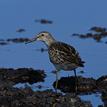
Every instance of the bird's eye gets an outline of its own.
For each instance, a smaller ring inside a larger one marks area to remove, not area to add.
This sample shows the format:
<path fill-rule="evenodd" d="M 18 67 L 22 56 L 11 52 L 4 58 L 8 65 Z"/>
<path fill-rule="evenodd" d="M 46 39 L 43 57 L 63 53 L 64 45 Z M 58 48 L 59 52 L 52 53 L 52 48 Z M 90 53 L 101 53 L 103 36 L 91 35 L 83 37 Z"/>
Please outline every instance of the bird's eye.
<path fill-rule="evenodd" d="M 41 34 L 41 36 L 44 36 L 44 34 Z"/>

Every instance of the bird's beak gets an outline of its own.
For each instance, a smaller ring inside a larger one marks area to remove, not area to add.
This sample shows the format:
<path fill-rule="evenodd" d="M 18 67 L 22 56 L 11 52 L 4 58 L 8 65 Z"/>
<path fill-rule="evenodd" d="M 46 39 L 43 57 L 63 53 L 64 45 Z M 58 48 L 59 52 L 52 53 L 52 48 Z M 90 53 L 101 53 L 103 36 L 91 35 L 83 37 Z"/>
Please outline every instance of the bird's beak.
<path fill-rule="evenodd" d="M 26 44 L 36 41 L 38 37 L 34 38 L 33 38 L 29 40 L 29 41 L 24 44 Z"/>

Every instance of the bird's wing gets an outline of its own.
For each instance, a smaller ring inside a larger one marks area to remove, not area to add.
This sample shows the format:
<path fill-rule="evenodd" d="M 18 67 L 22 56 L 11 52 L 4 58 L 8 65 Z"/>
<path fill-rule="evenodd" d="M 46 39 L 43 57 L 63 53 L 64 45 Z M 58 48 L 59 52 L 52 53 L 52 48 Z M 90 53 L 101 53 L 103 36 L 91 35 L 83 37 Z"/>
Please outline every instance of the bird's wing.
<path fill-rule="evenodd" d="M 67 44 L 61 42 L 57 42 L 53 44 L 52 44 L 49 49 L 50 53 L 49 51 L 50 55 L 50 58 L 53 63 L 57 64 L 66 63 L 70 64 L 71 63 L 75 63 L 76 64 L 77 63 L 78 64 L 80 60 L 81 62 L 81 60 L 77 51 L 71 46 Z"/>

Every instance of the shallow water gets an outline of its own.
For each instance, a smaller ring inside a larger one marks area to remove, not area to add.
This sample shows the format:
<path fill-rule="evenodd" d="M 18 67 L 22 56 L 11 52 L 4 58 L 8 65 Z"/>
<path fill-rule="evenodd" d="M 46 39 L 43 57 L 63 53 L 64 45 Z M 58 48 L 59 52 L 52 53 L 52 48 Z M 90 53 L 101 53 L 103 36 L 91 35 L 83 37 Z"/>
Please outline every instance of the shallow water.
<path fill-rule="evenodd" d="M 107 44 L 95 42 L 93 39 L 80 39 L 70 36 L 74 33 L 83 33 L 88 32 L 89 28 L 93 26 L 102 26 L 107 27 L 107 21 L 106 23 L 107 16 L 105 13 L 106 9 L 107 11 L 107 7 L 106 5 L 107 1 L 106 0 L 102 1 L 104 2 L 95 0 L 93 1 L 84 1 L 86 0 L 80 1 L 58 1 L 56 0 L 52 1 L 48 0 L 44 1 L 40 0 L 34 1 L 36 0 L 30 0 L 32 1 L 26 0 L 21 1 L 13 0 L 1 0 L 0 3 L 0 39 L 27 37 L 30 38 L 34 37 L 34 35 L 40 32 L 45 30 L 50 32 L 57 39 L 72 45 L 79 51 L 80 55 L 82 58 L 86 63 L 84 68 L 77 69 L 78 73 L 77 72 L 78 75 L 82 75 L 86 77 L 93 77 L 97 79 L 98 78 L 103 75 L 106 75 L 107 66 Z M 37 43 L 33 43 L 25 45 L 24 43 L 15 44 L 15 43 L 7 45 L 1 46 L 0 47 L 1 51 L 0 52 L 0 67 L 12 68 L 27 67 L 31 67 L 37 69 L 43 69 L 47 72 L 47 77 L 44 82 L 43 85 L 45 87 L 53 88 L 51 84 L 52 84 L 55 79 L 55 75 L 50 72 L 55 69 L 53 65 L 50 63 L 47 52 L 42 53 L 38 51 L 36 51 L 36 49 L 40 49 L 42 47 L 47 48 L 44 44 L 40 42 L 35 42 Z M 101 99 L 98 97 L 96 97 L 93 95 L 90 96 L 86 96 L 82 98 L 86 99 L 91 100 L 94 106 L 95 107 L 97 107 L 96 102 L 100 102 L 98 103 L 101 104 Z M 35 21 L 37 19 L 42 19 L 42 18 L 51 20 L 54 22 L 51 24 L 42 24 L 38 22 L 37 24 Z M 60 76 L 61 77 L 63 76 L 74 75 L 73 72 L 67 72 L 61 71 Z M 27 30 L 24 32 L 16 32 L 16 30 L 22 28 Z M 79 71 L 84 69 L 85 73 L 84 74 L 80 74 Z M 107 41 L 107 38 L 104 38 L 104 41 Z M 32 86 L 35 91 L 37 89 L 36 88 Z"/>

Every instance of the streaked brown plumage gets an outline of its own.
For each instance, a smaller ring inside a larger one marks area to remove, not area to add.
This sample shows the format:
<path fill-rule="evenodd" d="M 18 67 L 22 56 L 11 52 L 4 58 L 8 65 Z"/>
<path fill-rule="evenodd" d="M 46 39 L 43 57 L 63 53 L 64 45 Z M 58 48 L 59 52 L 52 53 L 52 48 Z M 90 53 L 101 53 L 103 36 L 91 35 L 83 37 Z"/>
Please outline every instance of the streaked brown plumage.
<path fill-rule="evenodd" d="M 51 62 L 55 65 L 56 69 L 60 70 L 63 69 L 61 70 L 66 70 L 67 71 L 76 69 L 78 67 L 83 67 L 84 66 L 83 63 L 84 63 L 81 59 L 78 52 L 71 46 L 62 42 L 55 42 L 53 43 L 49 46 L 49 47 L 48 51 L 50 59 Z"/>
<path fill-rule="evenodd" d="M 54 65 L 57 71 L 64 70 L 67 71 L 74 70 L 75 75 L 76 77 L 76 73 L 75 69 L 78 67 L 84 67 L 84 61 L 82 61 L 80 57 L 78 52 L 75 49 L 75 48 L 65 43 L 61 42 L 55 40 L 50 33 L 45 31 L 46 32 L 41 32 L 35 37 L 37 38 L 33 38 L 30 42 L 34 41 L 39 40 L 44 42 L 48 48 L 48 51 L 50 60 Z M 57 87 L 58 80 L 57 73 L 56 71 L 56 73 L 56 89 Z"/>

